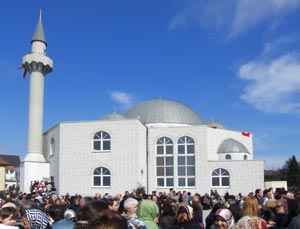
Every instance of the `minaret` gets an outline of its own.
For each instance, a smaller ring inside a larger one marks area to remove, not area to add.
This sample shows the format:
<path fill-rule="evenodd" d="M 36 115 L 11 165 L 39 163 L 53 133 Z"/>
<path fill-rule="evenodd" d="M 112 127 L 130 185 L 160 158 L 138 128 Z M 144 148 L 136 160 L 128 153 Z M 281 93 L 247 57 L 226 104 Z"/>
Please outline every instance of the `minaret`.
<path fill-rule="evenodd" d="M 44 92 L 44 78 L 46 74 L 52 72 L 53 62 L 50 58 L 46 56 L 46 46 L 47 46 L 42 23 L 42 11 L 40 11 L 39 19 L 33 36 L 31 42 L 31 53 L 23 56 L 22 66 L 24 67 L 26 71 L 30 73 L 30 84 L 29 107 L 28 137 L 28 149 L 27 154 L 20 168 L 21 177 L 20 183 L 22 192 L 30 189 L 30 181 L 35 180 L 41 180 L 45 178 L 49 178 L 49 163 L 46 163 L 43 153 L 43 114 Z"/>

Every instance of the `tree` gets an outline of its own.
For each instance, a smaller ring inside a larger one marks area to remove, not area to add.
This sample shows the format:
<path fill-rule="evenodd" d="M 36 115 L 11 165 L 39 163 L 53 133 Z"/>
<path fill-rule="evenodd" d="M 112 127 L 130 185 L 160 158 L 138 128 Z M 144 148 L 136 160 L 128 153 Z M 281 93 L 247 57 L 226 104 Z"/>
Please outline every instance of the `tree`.
<path fill-rule="evenodd" d="M 281 171 L 287 181 L 287 182 L 289 189 L 299 189 L 300 187 L 300 163 L 297 161 L 296 156 L 293 155 L 289 160 L 287 160 Z"/>

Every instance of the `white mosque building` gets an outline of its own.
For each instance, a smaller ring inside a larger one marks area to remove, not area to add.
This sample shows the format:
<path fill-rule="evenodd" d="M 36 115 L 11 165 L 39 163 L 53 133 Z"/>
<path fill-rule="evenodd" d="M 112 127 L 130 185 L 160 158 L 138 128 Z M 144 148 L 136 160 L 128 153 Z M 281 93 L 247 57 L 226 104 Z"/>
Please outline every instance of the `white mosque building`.
<path fill-rule="evenodd" d="M 48 178 L 54 181 L 58 194 L 73 193 L 80 193 L 84 195 L 93 195 L 97 192 L 115 194 L 127 190 L 131 191 L 139 186 L 144 186 L 147 192 L 155 191 L 167 191 L 171 188 L 178 190 L 203 193 L 208 192 L 212 189 L 217 189 L 219 193 L 227 192 L 234 194 L 246 194 L 264 186 L 264 162 L 253 158 L 253 141 L 252 134 L 245 132 L 230 130 L 220 123 L 213 121 L 207 123 L 193 109 L 177 101 L 162 99 L 155 99 L 142 102 L 130 108 L 124 114 L 112 113 L 94 121 L 61 122 L 43 133 L 39 133 L 41 123 L 37 124 L 33 121 L 29 124 L 28 153 L 21 165 L 21 189 L 25 190 L 29 189 L 30 180 Z M 28 69 L 31 74 L 30 81 L 39 73 L 39 78 L 52 70 L 52 63 L 46 62 L 44 53 L 42 67 L 35 70 Z M 46 44 L 44 33 L 40 17 L 31 45 Z M 37 110 L 38 115 L 42 116 L 43 105 L 38 105 L 33 113 Z M 32 59 L 23 60 L 23 66 L 32 65 Z M 32 132 L 42 135 L 40 139 L 30 140 L 35 136 Z M 30 88 L 38 87 L 44 86 L 35 84 Z M 35 103 L 31 101 L 30 108 Z"/>

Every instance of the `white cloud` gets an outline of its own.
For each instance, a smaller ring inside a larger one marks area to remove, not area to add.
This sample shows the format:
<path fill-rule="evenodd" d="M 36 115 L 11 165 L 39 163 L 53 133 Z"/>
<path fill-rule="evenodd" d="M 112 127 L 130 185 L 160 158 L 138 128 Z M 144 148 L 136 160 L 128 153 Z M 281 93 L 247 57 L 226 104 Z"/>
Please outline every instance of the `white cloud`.
<path fill-rule="evenodd" d="M 298 8 L 300 4 L 300 0 L 242 0 L 238 1 L 232 0 L 223 1 L 215 0 L 192 0 L 187 2 L 187 4 L 179 9 L 177 13 L 173 18 L 169 26 L 169 31 L 181 27 L 186 27 L 192 24 L 195 24 L 204 29 L 211 30 L 229 38 L 233 38 L 265 21 L 270 20 L 271 24 L 279 18 Z"/>
<path fill-rule="evenodd" d="M 300 38 L 299 34 L 286 34 L 286 35 L 276 38 L 275 40 L 269 41 L 264 44 L 263 55 L 273 55 L 275 52 L 275 54 L 285 50 L 289 45 L 293 45 L 299 43 L 300 39 Z"/>
<path fill-rule="evenodd" d="M 188 3 L 180 8 L 176 15 L 172 19 L 169 26 L 169 30 L 175 29 L 179 27 L 187 27 L 190 25 L 195 24 L 200 27 L 208 30 L 212 29 L 219 30 L 224 27 L 228 23 L 230 19 L 230 15 L 232 14 L 233 6 L 234 0 L 223 1 L 213 0 L 208 1 L 200 0 L 190 0 L 192 1 L 187 1 Z"/>
<path fill-rule="evenodd" d="M 257 0 L 241 0 L 237 2 L 235 12 L 233 18 L 233 22 L 230 36 L 235 36 L 250 28 L 255 26 L 264 21 L 271 19 L 276 19 L 279 17 L 283 16 L 299 7 L 299 0 L 263 0 L 265 1 Z"/>
<path fill-rule="evenodd" d="M 294 114 L 300 114 L 300 102 L 299 98 L 300 92 L 300 55 L 295 53 L 288 53 L 270 61 L 266 62 L 257 60 L 246 63 L 239 68 L 239 76 L 241 79 L 248 80 L 249 84 L 245 87 L 241 98 L 245 101 L 252 105 L 257 109 L 266 112 Z"/>
<path fill-rule="evenodd" d="M 109 93 L 112 99 L 116 101 L 126 108 L 130 107 L 132 105 L 133 101 L 133 97 L 129 94 L 125 92 L 116 91 L 113 91 L 109 92 Z"/>

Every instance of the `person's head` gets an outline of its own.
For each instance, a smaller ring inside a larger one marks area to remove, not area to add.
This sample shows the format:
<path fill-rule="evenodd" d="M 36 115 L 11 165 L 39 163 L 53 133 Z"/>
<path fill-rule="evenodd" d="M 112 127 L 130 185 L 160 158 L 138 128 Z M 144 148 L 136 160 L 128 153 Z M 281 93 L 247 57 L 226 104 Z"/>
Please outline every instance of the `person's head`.
<path fill-rule="evenodd" d="M 260 189 L 256 189 L 255 192 L 255 196 L 259 197 L 259 198 L 263 196 L 263 191 Z"/>
<path fill-rule="evenodd" d="M 13 207 L 5 207 L 0 210 L 0 222 L 5 225 L 8 226 L 14 226 L 16 222 L 17 213 L 17 209 Z"/>
<path fill-rule="evenodd" d="M 270 194 L 269 191 L 270 193 L 269 189 L 265 189 L 263 192 L 263 196 L 267 197 L 271 195 Z"/>
<path fill-rule="evenodd" d="M 254 197 L 247 197 L 244 202 L 242 212 L 242 216 L 257 216 L 258 214 L 258 209 L 259 207 L 257 199 Z"/>
<path fill-rule="evenodd" d="M 64 207 L 61 205 L 51 205 L 47 210 L 48 215 L 52 218 L 53 221 L 55 222 L 59 220 L 64 218 Z"/>
<path fill-rule="evenodd" d="M 147 199 L 145 200 L 143 200 L 139 205 L 137 211 L 137 215 L 141 221 L 153 221 L 158 217 L 159 209 L 157 205 L 154 201 Z"/>
<path fill-rule="evenodd" d="M 116 211 L 118 211 L 119 207 L 119 200 L 117 199 L 110 199 L 107 201 L 109 209 Z"/>
<path fill-rule="evenodd" d="M 94 220 L 90 222 L 87 228 L 92 229 L 127 229 L 127 220 L 119 213 L 115 211 L 108 209 L 102 212 L 99 217 Z"/>
<path fill-rule="evenodd" d="M 127 214 L 135 214 L 137 210 L 138 204 L 139 204 L 137 200 L 133 198 L 127 198 L 124 202 L 124 208 Z"/>
<path fill-rule="evenodd" d="M 181 223 L 193 220 L 194 216 L 193 208 L 191 206 L 185 205 L 183 205 L 178 208 L 177 217 L 177 223 Z"/>
<path fill-rule="evenodd" d="M 56 200 L 55 198 L 54 204 L 57 205 L 62 205 L 63 203 L 62 199 L 58 198 Z"/>
<path fill-rule="evenodd" d="M 193 197 L 193 201 L 195 201 L 200 202 L 201 200 L 201 198 L 200 194 L 196 193 Z"/>
<path fill-rule="evenodd" d="M 234 218 L 230 210 L 223 208 L 220 209 L 216 211 L 214 218 L 214 223 L 215 229 L 228 229 L 232 228 L 235 222 L 234 223 Z"/>
<path fill-rule="evenodd" d="M 176 208 L 173 207 L 175 206 L 172 206 L 169 202 L 165 202 L 162 207 L 161 210 L 162 208 L 162 214 L 160 215 L 171 216 L 175 216 L 176 214 Z"/>
<path fill-rule="evenodd" d="M 158 200 L 156 195 L 151 195 L 151 200 L 155 201 L 156 203 L 157 201 Z"/>
<path fill-rule="evenodd" d="M 77 221 L 76 223 L 82 224 L 86 224 L 99 217 L 102 211 L 108 209 L 108 205 L 106 202 L 99 200 L 94 200 L 87 203 L 80 208 L 77 213 Z"/>
<path fill-rule="evenodd" d="M 38 209 L 27 209 L 23 212 L 22 219 L 22 225 L 24 229 L 44 229 L 49 228 L 49 224 L 50 220 L 48 216 L 42 211 Z"/>
<path fill-rule="evenodd" d="M 236 201 L 236 199 L 234 195 L 229 195 L 227 200 L 229 204 L 234 204 Z"/>

